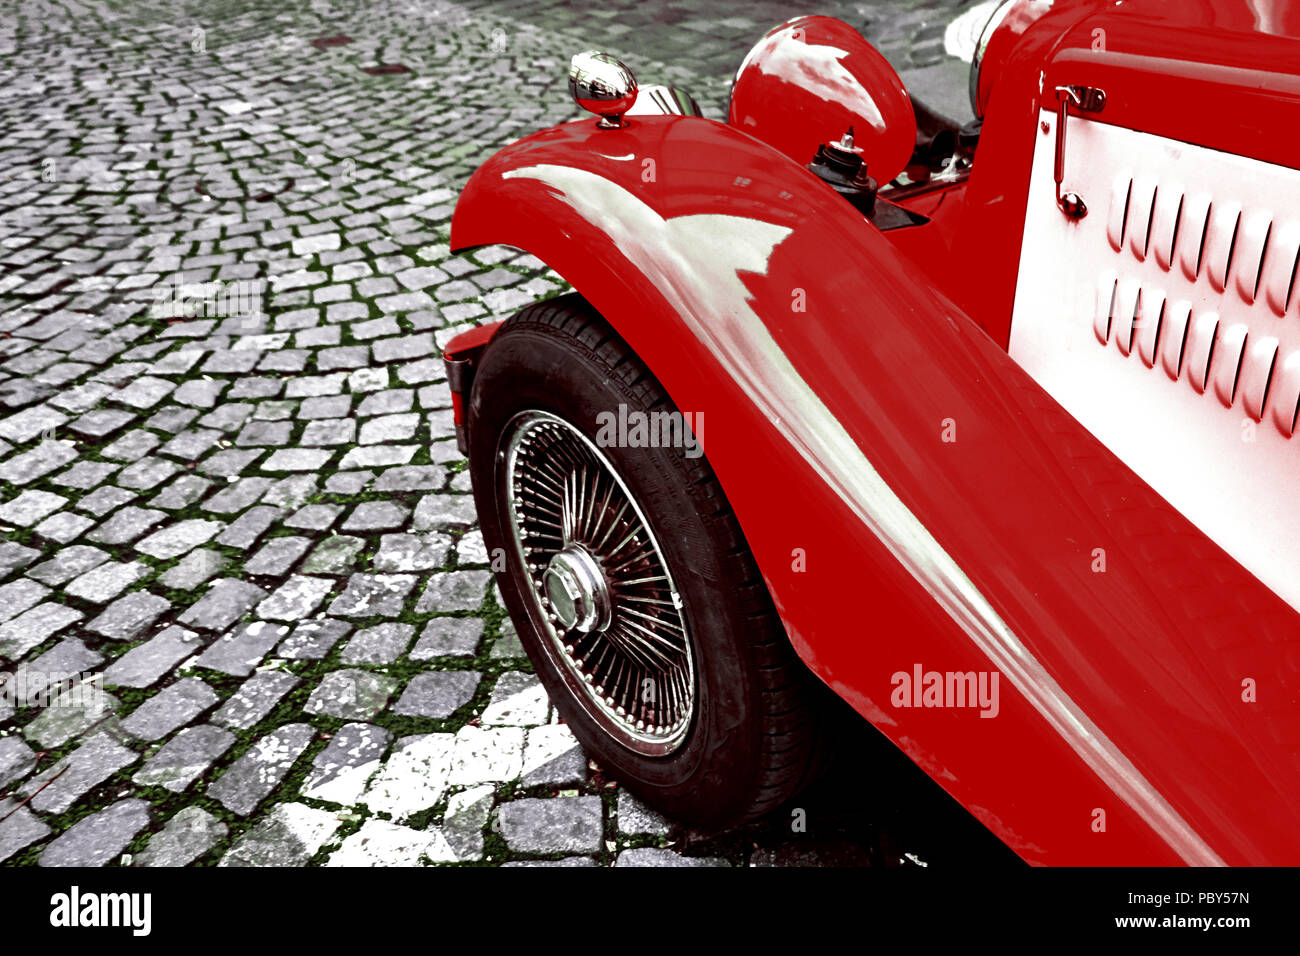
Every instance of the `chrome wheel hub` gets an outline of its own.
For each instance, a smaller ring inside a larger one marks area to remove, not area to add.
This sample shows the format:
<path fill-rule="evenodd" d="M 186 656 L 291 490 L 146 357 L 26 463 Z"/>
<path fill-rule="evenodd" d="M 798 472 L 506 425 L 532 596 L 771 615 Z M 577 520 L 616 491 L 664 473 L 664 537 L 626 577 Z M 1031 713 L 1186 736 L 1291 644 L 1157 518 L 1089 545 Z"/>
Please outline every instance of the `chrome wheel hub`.
<path fill-rule="evenodd" d="M 574 629 L 586 633 L 607 628 L 612 621 L 612 610 L 609 589 L 598 562 L 586 549 L 579 545 L 570 545 L 552 557 L 543 575 L 545 596 L 558 620 L 558 624 L 565 630 Z"/>
<path fill-rule="evenodd" d="M 686 738 L 697 704 L 693 653 L 679 593 L 645 515 L 605 455 L 571 424 L 550 413 L 526 410 L 513 418 L 502 438 L 499 493 L 504 497 L 515 554 L 528 576 L 531 615 L 544 635 L 546 652 L 588 714 L 614 738 L 640 754 L 659 756 L 674 752 Z"/>

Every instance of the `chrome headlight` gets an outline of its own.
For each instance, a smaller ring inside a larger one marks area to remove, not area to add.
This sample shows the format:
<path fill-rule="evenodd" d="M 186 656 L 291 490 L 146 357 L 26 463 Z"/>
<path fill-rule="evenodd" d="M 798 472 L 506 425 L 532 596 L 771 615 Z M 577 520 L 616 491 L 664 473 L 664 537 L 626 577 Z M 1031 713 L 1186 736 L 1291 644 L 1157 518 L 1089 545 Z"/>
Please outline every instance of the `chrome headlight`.
<path fill-rule="evenodd" d="M 972 58 L 969 76 L 969 94 L 972 111 L 976 118 L 982 118 L 983 116 L 979 101 L 979 87 L 982 62 L 991 38 L 1017 4 L 1018 0 L 1003 0 L 994 10 L 980 33 Z"/>
<path fill-rule="evenodd" d="M 580 107 L 601 117 L 597 125 L 603 129 L 620 129 L 624 125 L 622 117 L 636 102 L 638 94 L 637 80 L 628 67 L 611 55 L 594 50 L 575 54 L 572 58 L 568 76 L 570 93 Z"/>

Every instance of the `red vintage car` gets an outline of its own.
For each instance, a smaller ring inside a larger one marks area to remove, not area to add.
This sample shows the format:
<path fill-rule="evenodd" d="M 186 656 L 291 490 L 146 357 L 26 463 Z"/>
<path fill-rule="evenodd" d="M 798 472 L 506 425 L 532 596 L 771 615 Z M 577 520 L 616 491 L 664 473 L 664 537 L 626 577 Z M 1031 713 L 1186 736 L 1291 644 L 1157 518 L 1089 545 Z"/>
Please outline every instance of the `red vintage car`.
<path fill-rule="evenodd" d="M 637 83 L 625 66 L 604 53 L 575 56 L 569 79 L 576 101 L 599 116 L 546 129 L 505 147 L 476 170 L 454 212 L 452 249 L 503 243 L 533 252 L 577 290 L 453 339 L 446 350 L 460 436 L 502 596 L 547 690 L 581 742 L 622 783 L 672 816 L 719 826 L 772 810 L 797 792 L 818 764 L 821 711 L 809 672 L 854 707 L 1022 858 L 1034 864 L 1300 864 L 1300 289 L 1300 4 L 1255 0 L 1012 0 L 998 7 L 980 39 L 970 79 L 976 123 L 956 124 L 913 99 L 892 67 L 848 24 L 806 16 L 771 30 L 748 55 L 734 80 L 727 123 L 703 119 L 687 94 Z"/>

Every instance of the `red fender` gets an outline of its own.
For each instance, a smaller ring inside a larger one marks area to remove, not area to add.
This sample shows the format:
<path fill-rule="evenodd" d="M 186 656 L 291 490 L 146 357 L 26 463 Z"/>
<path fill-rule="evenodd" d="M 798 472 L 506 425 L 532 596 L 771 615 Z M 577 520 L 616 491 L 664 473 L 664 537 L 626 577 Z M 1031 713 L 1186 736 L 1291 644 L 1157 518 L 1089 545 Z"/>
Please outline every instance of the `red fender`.
<path fill-rule="evenodd" d="M 769 31 L 747 55 L 736 76 L 729 107 L 729 123 L 765 142 L 798 162 L 810 162 L 820 144 L 838 140 L 852 126 L 856 145 L 863 149 L 869 172 L 881 184 L 890 182 L 907 164 L 916 143 L 916 119 L 911 99 L 893 66 L 848 23 L 825 16 L 798 17 Z"/>
<path fill-rule="evenodd" d="M 638 116 L 622 131 L 601 131 L 588 119 L 533 134 L 492 157 L 470 178 L 452 221 L 454 250 L 500 242 L 530 251 L 574 285 L 623 334 L 684 410 L 706 416 L 705 445 L 798 652 L 813 670 L 1027 861 L 1064 864 L 1298 863 L 1300 623 L 1295 613 L 1164 502 L 1068 415 L 880 233 L 815 177 L 771 148 L 726 125 L 695 118 Z M 929 707 L 902 691 L 914 670 L 998 674 L 999 707 Z M 1257 681 L 1258 702 L 1242 702 L 1245 678 Z"/>

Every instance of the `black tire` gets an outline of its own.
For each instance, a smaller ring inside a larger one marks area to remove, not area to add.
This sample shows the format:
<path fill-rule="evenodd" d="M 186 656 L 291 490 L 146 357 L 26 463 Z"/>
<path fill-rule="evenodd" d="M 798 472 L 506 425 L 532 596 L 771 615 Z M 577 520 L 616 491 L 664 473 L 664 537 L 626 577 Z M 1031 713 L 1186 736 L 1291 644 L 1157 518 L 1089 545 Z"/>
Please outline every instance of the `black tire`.
<path fill-rule="evenodd" d="M 694 660 L 694 712 L 684 739 L 668 755 L 648 755 L 631 750 L 592 717 L 591 704 L 565 678 L 527 567 L 520 559 L 502 480 L 506 466 L 502 443 L 524 409 L 557 415 L 592 439 L 598 413 L 624 405 L 647 413 L 677 410 L 661 385 L 613 329 L 580 296 L 568 295 L 525 308 L 498 330 L 477 371 L 470 400 L 470 464 L 477 508 L 488 552 L 508 556 L 496 578 L 506 605 L 539 676 L 566 723 L 593 758 L 623 786 L 672 817 L 695 824 L 725 826 L 751 819 L 779 806 L 803 786 L 820 760 L 818 705 L 813 679 L 794 655 L 736 519 L 705 457 L 689 457 L 682 448 L 603 447 L 604 455 L 641 509 L 680 595 Z"/>

